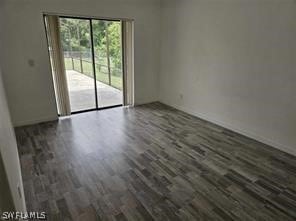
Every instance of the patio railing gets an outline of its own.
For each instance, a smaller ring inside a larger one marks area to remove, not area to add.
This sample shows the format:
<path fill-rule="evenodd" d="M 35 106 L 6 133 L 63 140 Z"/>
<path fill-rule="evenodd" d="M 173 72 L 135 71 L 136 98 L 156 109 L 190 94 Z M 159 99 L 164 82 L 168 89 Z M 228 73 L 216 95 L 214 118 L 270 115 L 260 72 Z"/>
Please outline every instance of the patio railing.
<path fill-rule="evenodd" d="M 66 51 L 65 50 L 64 55 L 66 70 L 74 70 L 93 78 L 93 71 L 91 54 L 87 52 L 70 52 Z M 94 62 L 97 74 L 97 80 L 98 80 L 111 86 L 121 89 L 121 85 L 116 84 L 112 82 L 112 78 L 120 76 L 121 78 L 122 74 L 122 70 L 115 67 L 112 67 L 108 68 L 108 66 L 104 64 L 100 63 L 104 58 L 105 57 L 95 57 L 95 60 L 99 62 Z"/>

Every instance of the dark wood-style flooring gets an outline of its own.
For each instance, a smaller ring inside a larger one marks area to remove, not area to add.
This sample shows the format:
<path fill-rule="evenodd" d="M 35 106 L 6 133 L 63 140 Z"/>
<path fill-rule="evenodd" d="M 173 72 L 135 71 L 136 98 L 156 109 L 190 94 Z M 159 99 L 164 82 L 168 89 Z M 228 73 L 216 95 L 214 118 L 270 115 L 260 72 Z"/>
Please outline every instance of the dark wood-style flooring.
<path fill-rule="evenodd" d="M 174 109 L 158 103 L 154 103 L 129 109 L 121 108 L 86 113 L 62 119 L 57 122 L 52 122 L 18 128 L 16 128 L 27 206 L 29 211 L 47 211 L 48 220 L 79 220 L 83 221 L 102 220 L 132 220 L 136 221 L 147 220 L 171 221 L 186 220 L 269 220 L 282 221 L 296 220 L 296 158 L 273 148 Z"/>

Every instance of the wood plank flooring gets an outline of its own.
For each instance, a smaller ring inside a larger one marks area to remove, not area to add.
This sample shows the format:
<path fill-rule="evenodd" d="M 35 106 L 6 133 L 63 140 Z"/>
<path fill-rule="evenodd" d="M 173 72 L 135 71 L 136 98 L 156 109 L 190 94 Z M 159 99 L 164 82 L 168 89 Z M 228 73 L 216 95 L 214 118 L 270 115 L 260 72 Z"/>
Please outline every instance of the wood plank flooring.
<path fill-rule="evenodd" d="M 161 221 L 170 220 L 174 221 L 183 220 L 268 220 L 283 221 L 296 220 L 296 158 L 273 148 L 166 106 L 158 102 L 129 109 L 120 108 L 82 114 L 62 119 L 58 122 L 51 122 L 26 127 L 16 128 L 27 205 L 29 211 L 47 211 L 48 220 L 77 220 L 81 221 L 104 220 Z"/>

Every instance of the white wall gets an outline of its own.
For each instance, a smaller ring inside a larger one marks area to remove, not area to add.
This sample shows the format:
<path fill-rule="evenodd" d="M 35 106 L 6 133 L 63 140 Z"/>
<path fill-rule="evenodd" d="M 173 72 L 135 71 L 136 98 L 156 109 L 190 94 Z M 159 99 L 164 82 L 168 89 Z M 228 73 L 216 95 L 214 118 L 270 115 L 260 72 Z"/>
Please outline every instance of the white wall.
<path fill-rule="evenodd" d="M 180 1 L 170 0 L 164 0 L 162 15 L 162 38 L 160 84 L 160 101 L 195 115 L 239 132 L 296 155 L 296 53 L 296 3 L 291 0 L 184 0 Z"/>
<path fill-rule="evenodd" d="M 0 64 L 0 165 L 0 189 L 1 187 L 0 196 L 0 210 L 6 211 L 13 208 L 18 211 L 26 211 L 26 207 L 25 202 L 23 188 L 20 165 L 17 147 L 15 136 L 10 117 L 8 105 L 6 99 L 6 95 L 4 89 L 1 68 Z M 0 37 L 2 34 L 2 28 L 5 21 L 3 17 L 3 4 L 4 3 L 0 2 Z M 3 43 L 0 38 L 0 52 L 2 52 Z M 18 186 L 21 192 L 22 197 L 21 199 L 19 195 Z M 11 202 L 11 197 L 12 199 L 13 202 Z"/>
<path fill-rule="evenodd" d="M 57 118 L 56 108 L 52 81 L 47 50 L 47 46 L 42 14 L 44 12 L 64 13 L 64 14 L 106 17 L 127 18 L 135 20 L 135 100 L 136 104 L 151 102 L 158 100 L 158 94 L 157 79 L 159 68 L 160 41 L 158 35 L 160 28 L 159 20 L 160 16 L 160 0 L 154 0 L 45 0 L 41 1 L 31 0 L 6 0 L 3 6 L 5 12 L 3 16 L 5 24 L 2 34 L 3 41 L 5 44 L 0 56 L 0 61 L 2 64 L 4 82 L 7 87 L 7 92 L 8 100 L 14 125 L 21 125 L 55 119 Z M 35 63 L 35 67 L 28 66 L 28 59 L 34 59 Z"/>
<path fill-rule="evenodd" d="M 0 158 L 3 158 L 3 162 L 7 177 L 10 189 L 5 190 L 7 191 L 11 191 L 11 195 L 13 200 L 16 211 L 26 211 L 23 188 L 19 159 L 14 131 L 10 119 L 10 117 L 3 86 L 1 70 L 0 71 Z M 19 197 L 18 190 L 18 186 L 20 187 L 22 198 Z M 3 178 L 3 171 L 1 171 L 1 178 Z M 6 209 L 9 205 L 5 205 Z"/>
<path fill-rule="evenodd" d="M 14 205 L 12 201 L 12 198 L 10 189 L 7 178 L 6 173 L 4 166 L 3 159 L 2 161 L 1 151 L 0 153 L 0 197 L 0 214 L 1 214 L 5 211 L 14 211 Z"/>

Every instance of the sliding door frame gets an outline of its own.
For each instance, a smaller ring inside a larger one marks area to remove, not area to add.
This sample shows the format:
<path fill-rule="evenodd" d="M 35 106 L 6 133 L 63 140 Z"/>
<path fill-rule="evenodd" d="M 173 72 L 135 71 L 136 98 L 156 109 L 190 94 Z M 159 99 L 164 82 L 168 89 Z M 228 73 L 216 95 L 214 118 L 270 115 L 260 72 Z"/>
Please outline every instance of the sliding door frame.
<path fill-rule="evenodd" d="M 98 105 L 99 101 L 98 103 L 97 87 L 96 71 L 95 56 L 94 45 L 93 32 L 92 19 L 89 19 L 90 31 L 91 45 L 92 61 L 93 73 L 94 79 L 95 95 L 95 99 L 96 109 L 100 108 L 99 107 Z"/>
<path fill-rule="evenodd" d="M 124 106 L 125 96 L 125 92 L 124 94 L 125 88 L 125 70 L 124 66 L 125 66 L 124 62 L 125 60 L 124 56 L 125 56 L 124 50 L 125 50 L 124 46 L 123 37 L 123 21 L 128 20 L 126 19 L 119 19 L 98 17 L 86 16 L 60 15 L 62 14 L 54 13 L 43 13 L 44 23 L 45 21 L 45 17 L 49 15 L 53 15 L 58 16 L 58 18 L 78 19 L 83 20 L 87 20 L 89 21 L 90 29 L 90 41 L 91 45 L 92 61 L 93 70 L 95 93 L 95 108 L 88 109 L 77 111 L 71 111 L 71 115 L 76 114 L 107 109 Z M 95 63 L 94 41 L 93 34 L 93 20 L 108 21 L 113 21 L 120 22 L 121 26 L 121 43 L 122 65 L 122 104 L 103 107 L 99 107 L 98 93 L 97 86 L 96 68 Z M 47 33 L 46 36 L 47 38 Z"/>
<path fill-rule="evenodd" d="M 120 20 L 121 24 L 121 45 L 122 51 L 121 49 L 122 59 L 122 72 L 123 74 L 122 79 L 122 83 L 123 99 L 123 106 L 125 105 L 126 101 L 126 82 L 126 67 L 125 60 L 126 62 L 125 53 L 125 49 L 126 51 L 125 44 L 125 32 L 124 21 L 122 20 Z"/>

